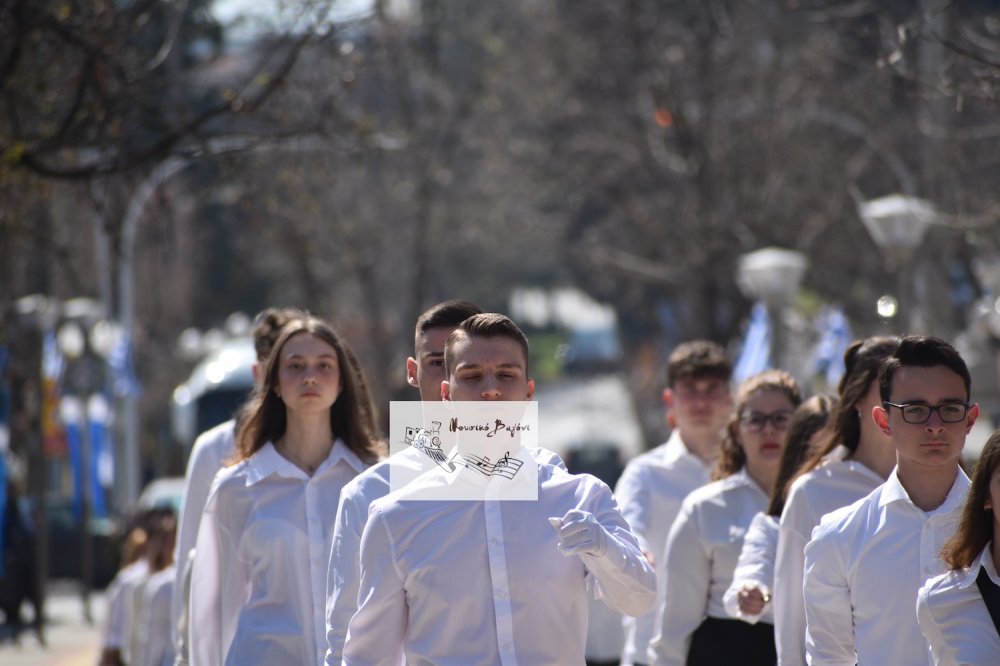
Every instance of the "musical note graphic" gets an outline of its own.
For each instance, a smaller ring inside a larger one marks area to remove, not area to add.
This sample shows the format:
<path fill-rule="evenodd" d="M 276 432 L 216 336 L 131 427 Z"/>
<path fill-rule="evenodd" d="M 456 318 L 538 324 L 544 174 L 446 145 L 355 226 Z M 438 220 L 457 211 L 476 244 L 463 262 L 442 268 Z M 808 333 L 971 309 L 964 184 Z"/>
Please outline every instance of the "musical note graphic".
<path fill-rule="evenodd" d="M 453 465 L 462 465 L 469 469 L 474 470 L 488 477 L 501 477 L 511 480 L 515 477 L 523 464 L 519 459 L 509 457 L 509 452 L 505 452 L 503 456 L 495 463 L 491 463 L 489 456 L 479 456 L 469 453 L 463 453 L 456 451 L 449 462 Z"/>

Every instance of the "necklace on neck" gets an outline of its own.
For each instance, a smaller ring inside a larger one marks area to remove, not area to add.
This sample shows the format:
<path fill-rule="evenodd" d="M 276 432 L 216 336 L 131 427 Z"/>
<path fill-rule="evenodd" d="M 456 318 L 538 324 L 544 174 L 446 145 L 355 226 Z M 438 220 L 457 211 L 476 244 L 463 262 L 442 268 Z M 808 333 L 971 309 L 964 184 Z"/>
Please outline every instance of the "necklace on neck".
<path fill-rule="evenodd" d="M 278 453 L 290 461 L 311 476 L 318 468 L 321 463 L 318 463 L 314 465 L 309 464 L 293 452 L 291 450 L 283 441 L 279 441 L 275 447 Z"/>

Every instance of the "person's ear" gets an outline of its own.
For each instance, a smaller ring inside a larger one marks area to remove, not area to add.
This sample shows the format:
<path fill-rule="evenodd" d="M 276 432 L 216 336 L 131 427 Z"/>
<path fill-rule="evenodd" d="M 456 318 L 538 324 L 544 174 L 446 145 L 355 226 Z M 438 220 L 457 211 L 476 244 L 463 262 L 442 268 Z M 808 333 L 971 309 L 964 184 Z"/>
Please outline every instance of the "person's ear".
<path fill-rule="evenodd" d="M 664 404 L 668 409 L 673 406 L 674 398 L 674 394 L 670 388 L 664 388 L 662 394 L 662 399 Z"/>
<path fill-rule="evenodd" d="M 533 399 L 535 388 L 535 383 L 533 379 L 529 379 L 527 383 L 527 400 L 529 401 Z"/>
<path fill-rule="evenodd" d="M 441 399 L 444 401 L 451 401 L 450 390 L 450 386 L 448 380 L 443 380 L 441 384 Z"/>
<path fill-rule="evenodd" d="M 966 420 L 966 435 L 970 432 L 975 423 L 978 418 L 980 410 L 978 404 L 974 403 L 970 407 L 967 413 Z"/>
<path fill-rule="evenodd" d="M 892 437 L 892 429 L 889 423 L 888 414 L 885 408 L 879 405 L 873 407 L 872 412 L 872 417 L 876 424 L 882 431 L 886 435 Z"/>
<path fill-rule="evenodd" d="M 259 384 L 261 380 L 261 375 L 262 369 L 259 361 L 252 364 L 251 368 L 253 379 L 255 384 Z"/>
<path fill-rule="evenodd" d="M 413 387 L 419 388 L 419 383 L 417 379 L 418 362 L 412 357 L 408 357 L 406 361 L 406 367 L 407 383 Z"/>

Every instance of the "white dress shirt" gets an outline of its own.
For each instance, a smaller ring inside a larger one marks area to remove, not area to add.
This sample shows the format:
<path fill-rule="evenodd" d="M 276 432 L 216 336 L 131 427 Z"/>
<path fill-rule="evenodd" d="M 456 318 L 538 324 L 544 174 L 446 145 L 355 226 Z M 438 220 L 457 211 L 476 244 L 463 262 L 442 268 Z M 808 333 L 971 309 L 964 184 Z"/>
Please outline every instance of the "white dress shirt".
<path fill-rule="evenodd" d="M 134 623 L 131 619 L 134 608 L 134 592 L 137 586 L 149 576 L 149 568 L 148 561 L 143 557 L 122 568 L 109 585 L 106 595 L 108 605 L 103 643 L 104 648 L 121 650 L 124 654 L 130 647 L 129 635 L 130 629 Z"/>
<path fill-rule="evenodd" d="M 708 483 L 710 479 L 710 466 L 690 452 L 675 429 L 665 443 L 632 459 L 627 465 L 615 487 L 615 495 L 627 520 L 643 551 L 655 555 L 658 581 L 662 583 L 663 573 L 662 555 L 669 531 L 685 497 L 693 490 Z M 651 611 L 639 617 L 624 616 L 625 642 L 621 664 L 646 663 L 649 643 L 657 632 L 658 608 L 662 605 L 664 586 L 659 583 L 656 603 Z"/>
<path fill-rule="evenodd" d="M 476 473 L 463 469 L 452 475 L 435 470 L 410 486 L 374 502 L 362 539 L 360 605 L 351 621 L 344 650 L 344 665 L 397 664 L 404 652 L 408 663 L 465 666 L 472 664 L 583 664 L 587 627 L 587 579 L 597 595 L 619 611 L 632 614 L 645 612 L 655 599 L 655 574 L 639 549 L 607 486 L 591 475 L 572 475 L 552 465 L 539 465 L 537 501 L 466 501 L 450 500 L 406 501 L 425 484 L 475 482 Z M 593 514 L 609 535 L 604 555 L 562 555 L 557 545 L 560 539 L 547 518 L 561 517 L 573 508 Z"/>
<path fill-rule="evenodd" d="M 666 572 L 664 604 L 661 609 L 660 631 L 649 647 L 650 664 L 683 666 L 686 662 L 692 635 L 707 616 L 729 620 L 722 598 L 730 586 L 748 526 L 755 515 L 766 509 L 769 499 L 766 493 L 744 470 L 695 490 L 685 499 L 669 534 L 664 559 Z"/>
<path fill-rule="evenodd" d="M 248 459 L 221 471 L 214 482 L 198 536 L 192 573 L 189 633 L 192 666 L 302 664 L 321 664 L 326 648 L 324 617 L 328 548 L 341 488 L 366 466 L 339 438 L 312 477 L 279 454 L 269 442 Z"/>
<path fill-rule="evenodd" d="M 980 570 L 984 568 L 994 585 L 1000 585 L 1000 580 L 991 555 L 991 543 L 987 545 L 969 569 L 951 571 L 927 581 L 919 591 L 917 601 L 917 617 L 919 625 L 929 644 L 936 666 L 974 666 L 1000 664 L 1000 637 L 978 588 L 976 580 Z"/>
<path fill-rule="evenodd" d="M 970 482 L 962 470 L 956 467 L 956 479 L 943 504 L 927 514 L 912 503 L 894 470 L 886 482 L 858 502 L 828 514 L 814 532 L 805 550 L 804 600 L 807 623 L 806 643 L 808 663 L 836 666 L 873 666 L 930 664 L 930 652 L 917 623 L 914 607 L 918 590 L 925 581 L 947 570 L 940 558 L 941 546 L 954 534 Z"/>
<path fill-rule="evenodd" d="M 414 448 L 408 447 L 366 470 L 348 483 L 342 490 L 334 526 L 327 574 L 326 629 L 327 649 L 324 663 L 328 666 L 340 666 L 349 622 L 358 607 L 358 594 L 361 573 L 360 556 L 362 534 L 369 518 L 369 508 L 374 501 L 390 493 L 390 470 L 395 474 L 408 469 L 415 473 L 428 471 L 425 454 Z M 534 448 L 529 451 L 538 463 L 556 466 L 565 469 L 563 461 L 558 455 L 544 448 Z"/>
<path fill-rule="evenodd" d="M 173 595 L 176 573 L 172 566 L 150 576 L 145 586 L 142 605 L 138 612 L 140 639 L 140 652 L 133 666 L 174 666 L 174 654 L 171 631 L 171 602 Z"/>
<path fill-rule="evenodd" d="M 183 501 L 180 511 L 174 557 L 178 578 L 175 582 L 175 589 L 184 589 L 182 577 L 187 569 L 188 556 L 195 545 L 203 513 L 214 478 L 223 467 L 223 463 L 235 454 L 235 420 L 229 420 L 202 433 L 196 438 L 187 463 Z M 171 631 L 175 650 L 180 654 L 185 648 L 185 643 L 178 634 L 178 626 L 188 600 L 183 594 L 177 594 L 172 601 L 171 614 Z"/>
<path fill-rule="evenodd" d="M 775 626 L 775 638 L 779 666 L 803 666 L 806 662 L 805 634 L 806 626 L 803 593 L 804 548 L 823 515 L 853 503 L 866 496 L 885 481 L 878 474 L 859 462 L 842 459 L 850 451 L 841 445 L 828 455 L 821 465 L 796 479 L 790 488 L 780 522 L 780 530 L 775 561 L 775 588 L 772 601 Z"/>
<path fill-rule="evenodd" d="M 762 512 L 755 515 L 747 530 L 731 583 L 723 598 L 724 607 L 730 617 L 754 624 L 762 619 L 766 622 L 773 623 L 773 613 L 770 603 L 765 603 L 761 613 L 750 615 L 742 613 L 739 608 L 739 593 L 744 586 L 757 586 L 766 598 L 773 594 L 775 571 L 775 555 L 779 532 L 778 518 Z"/>

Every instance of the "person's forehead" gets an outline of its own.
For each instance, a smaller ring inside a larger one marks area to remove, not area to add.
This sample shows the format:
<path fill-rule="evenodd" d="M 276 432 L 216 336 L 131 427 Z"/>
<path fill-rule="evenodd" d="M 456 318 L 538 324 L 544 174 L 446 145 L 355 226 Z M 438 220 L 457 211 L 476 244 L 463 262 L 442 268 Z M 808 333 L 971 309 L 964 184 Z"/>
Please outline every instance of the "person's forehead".
<path fill-rule="evenodd" d="M 483 337 L 479 336 L 466 336 L 456 342 L 452 350 L 456 366 L 483 365 L 510 366 L 524 368 L 526 363 L 523 350 L 520 344 L 511 338 L 504 336 Z"/>
<path fill-rule="evenodd" d="M 287 341 L 282 350 L 281 357 L 288 357 L 308 355 L 319 356 L 331 356 L 336 357 L 336 351 L 330 344 L 308 332 L 301 332 L 295 334 Z"/>
<path fill-rule="evenodd" d="M 916 366 L 900 366 L 893 375 L 890 394 L 893 402 L 926 402 L 932 404 L 945 400 L 963 400 L 967 399 L 964 379 L 957 373 L 942 364 L 928 367 Z"/>
<path fill-rule="evenodd" d="M 417 339 L 415 352 L 418 357 L 434 354 L 443 354 L 446 341 L 456 327 L 452 326 L 445 326 L 430 328 L 422 332 Z"/>

